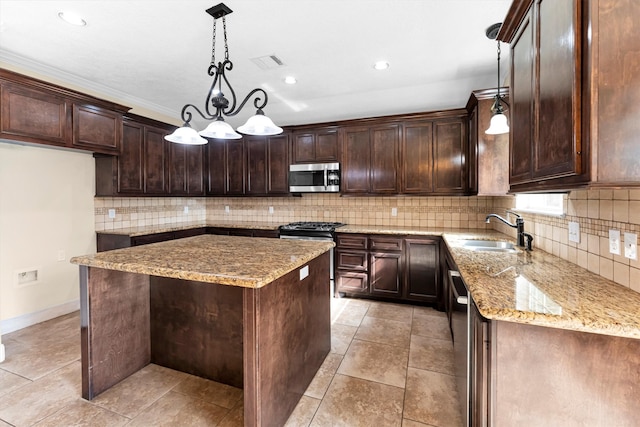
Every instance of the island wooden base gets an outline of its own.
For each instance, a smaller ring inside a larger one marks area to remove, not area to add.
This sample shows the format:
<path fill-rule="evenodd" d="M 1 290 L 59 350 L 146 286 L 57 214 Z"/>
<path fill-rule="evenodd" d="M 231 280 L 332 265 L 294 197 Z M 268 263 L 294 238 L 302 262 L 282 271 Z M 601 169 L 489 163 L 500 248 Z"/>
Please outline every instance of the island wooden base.
<path fill-rule="evenodd" d="M 299 268 L 261 288 L 245 288 L 159 277 L 81 266 L 82 397 L 89 400 L 150 363 L 157 364 L 235 386 L 244 388 L 244 426 L 271 426 L 284 424 L 330 350 L 329 254 L 325 253 L 309 263 L 309 276 L 300 281 Z"/>

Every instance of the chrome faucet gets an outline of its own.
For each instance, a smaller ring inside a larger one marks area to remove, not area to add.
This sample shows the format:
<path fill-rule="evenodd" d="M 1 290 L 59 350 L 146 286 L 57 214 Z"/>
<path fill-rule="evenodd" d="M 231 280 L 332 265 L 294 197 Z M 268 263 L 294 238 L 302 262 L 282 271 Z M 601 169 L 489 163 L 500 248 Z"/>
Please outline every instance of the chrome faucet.
<path fill-rule="evenodd" d="M 518 246 L 522 247 L 529 251 L 532 250 L 532 243 L 533 237 L 531 234 L 524 231 L 524 219 L 520 215 L 513 211 L 507 210 L 506 212 L 515 216 L 516 220 L 515 224 L 508 221 L 500 216 L 496 214 L 490 214 L 486 216 L 485 223 L 490 223 L 490 218 L 494 217 L 509 226 L 517 229 L 517 234 Z M 525 237 L 527 241 L 525 245 L 525 243 Z"/>

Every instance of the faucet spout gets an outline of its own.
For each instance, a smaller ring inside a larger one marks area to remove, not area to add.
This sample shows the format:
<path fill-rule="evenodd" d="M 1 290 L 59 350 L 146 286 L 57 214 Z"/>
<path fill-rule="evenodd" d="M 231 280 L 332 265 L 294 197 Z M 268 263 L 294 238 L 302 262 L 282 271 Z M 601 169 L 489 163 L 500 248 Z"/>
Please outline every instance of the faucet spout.
<path fill-rule="evenodd" d="M 512 211 L 506 211 L 516 217 L 515 225 L 502 217 L 496 214 L 490 214 L 486 216 L 485 222 L 490 223 L 490 218 L 495 218 L 499 220 L 505 224 L 513 228 L 517 228 L 517 234 L 518 246 L 526 248 L 527 250 L 531 250 L 531 243 L 533 239 L 532 235 L 524 231 L 524 219 L 518 214 Z M 525 244 L 525 238 L 526 237 L 527 241 Z"/>

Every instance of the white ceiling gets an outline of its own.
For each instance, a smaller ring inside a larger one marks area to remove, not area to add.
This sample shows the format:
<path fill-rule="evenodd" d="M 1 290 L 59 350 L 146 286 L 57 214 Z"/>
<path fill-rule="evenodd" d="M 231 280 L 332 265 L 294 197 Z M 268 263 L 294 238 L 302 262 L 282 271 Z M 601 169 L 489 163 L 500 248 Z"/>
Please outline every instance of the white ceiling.
<path fill-rule="evenodd" d="M 495 87 L 497 83 L 496 42 L 486 38 L 485 30 L 491 23 L 502 22 L 512 0 L 224 0 L 234 12 L 226 17 L 230 56 L 235 66 L 227 76 L 241 99 L 254 87 L 262 87 L 269 93 L 269 102 L 264 112 L 280 126 L 464 107 L 471 90 Z M 0 0 L 0 62 L 24 68 L 122 100 L 125 105 L 142 107 L 175 119 L 177 124 L 183 104 L 192 103 L 202 108 L 211 80 L 206 71 L 211 59 L 212 17 L 204 12 L 218 0 L 110 0 L 72 1 Z M 251 59 L 276 54 L 286 64 L 281 69 L 261 70 Z M 56 15 L 65 9 L 80 13 L 88 23 L 85 27 L 75 27 L 60 20 Z M 235 126 L 242 124 L 253 112 L 250 104 L 237 117 L 226 120 Z M 372 64 L 382 58 L 392 64 L 387 71 L 375 71 Z M 219 21 L 216 60 L 221 60 L 223 52 L 221 26 Z M 508 48 L 502 47 L 502 71 L 508 68 Z M 294 75 L 299 82 L 288 86 L 282 79 L 287 75 Z"/>

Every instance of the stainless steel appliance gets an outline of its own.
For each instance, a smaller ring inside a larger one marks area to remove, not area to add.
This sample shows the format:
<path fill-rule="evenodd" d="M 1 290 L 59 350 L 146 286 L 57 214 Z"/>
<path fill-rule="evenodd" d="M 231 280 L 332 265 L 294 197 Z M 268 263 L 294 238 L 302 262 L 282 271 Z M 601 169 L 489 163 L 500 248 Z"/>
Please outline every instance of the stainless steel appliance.
<path fill-rule="evenodd" d="M 458 392 L 460 403 L 460 408 L 464 426 L 469 426 L 470 402 L 470 368 L 469 363 L 470 359 L 469 336 L 469 303 L 468 292 L 465 284 L 460 276 L 459 272 L 449 270 L 449 281 L 451 312 L 451 323 L 454 345 L 454 362 L 456 385 Z"/>
<path fill-rule="evenodd" d="M 323 241 L 334 241 L 335 233 L 336 228 L 346 225 L 338 222 L 295 222 L 290 224 L 279 226 L 280 239 L 318 240 Z M 330 249 L 330 277 L 331 295 L 335 294 L 334 269 L 334 249 Z"/>
<path fill-rule="evenodd" d="M 293 193 L 314 192 L 340 192 L 340 167 L 339 163 L 315 163 L 313 164 L 302 164 L 290 165 L 289 170 L 289 191 Z"/>

